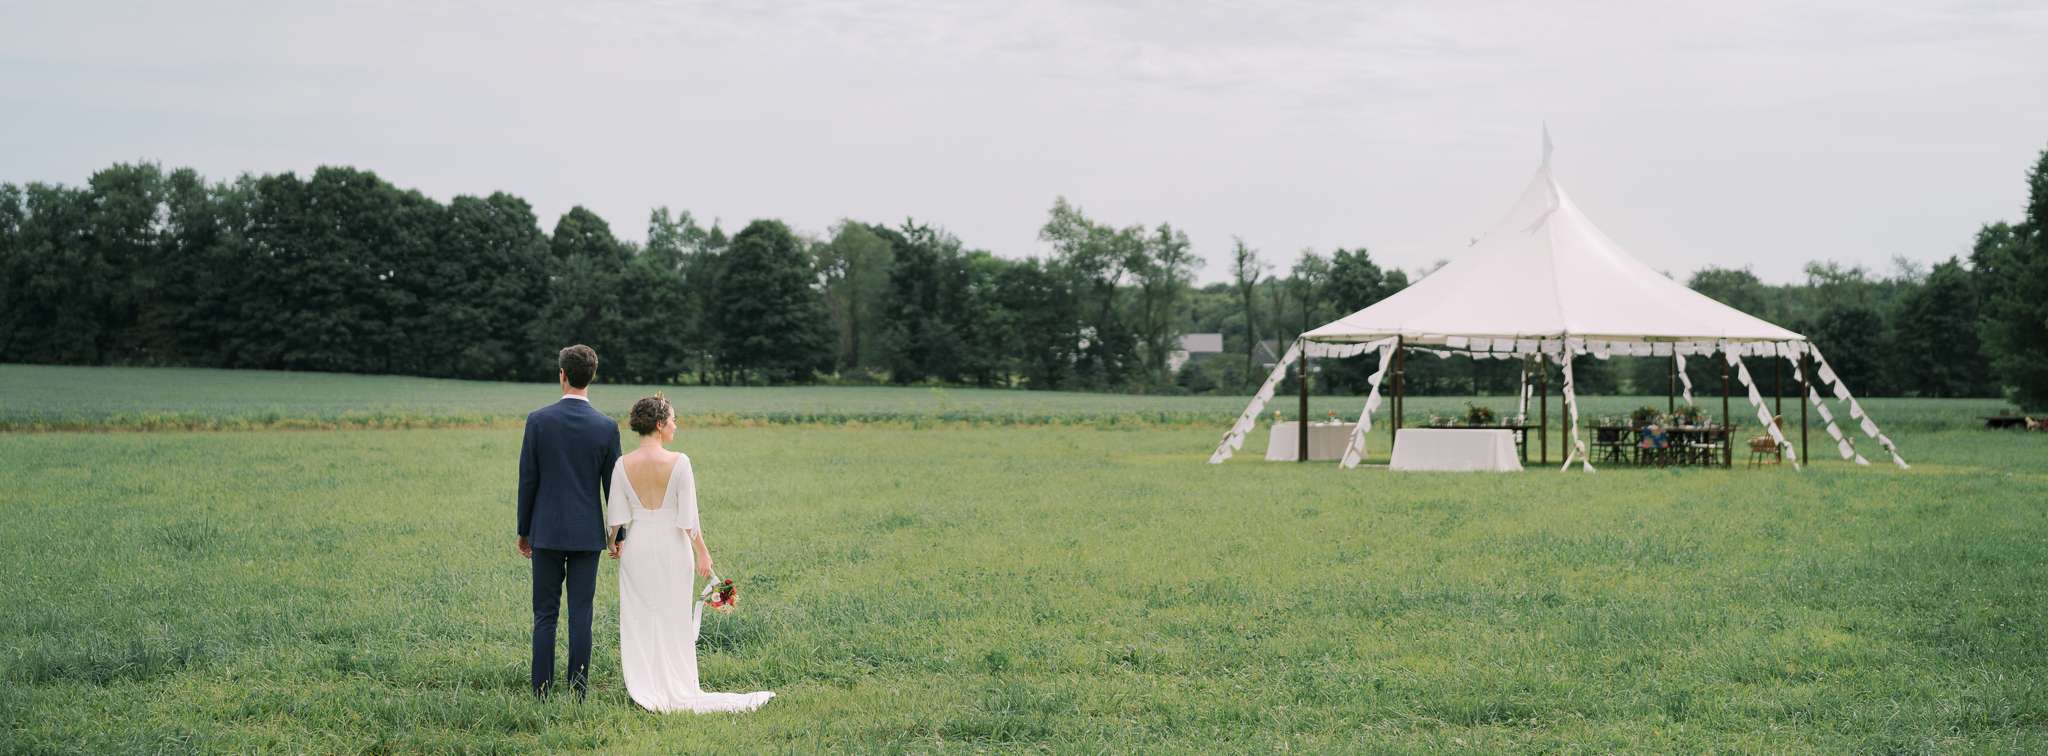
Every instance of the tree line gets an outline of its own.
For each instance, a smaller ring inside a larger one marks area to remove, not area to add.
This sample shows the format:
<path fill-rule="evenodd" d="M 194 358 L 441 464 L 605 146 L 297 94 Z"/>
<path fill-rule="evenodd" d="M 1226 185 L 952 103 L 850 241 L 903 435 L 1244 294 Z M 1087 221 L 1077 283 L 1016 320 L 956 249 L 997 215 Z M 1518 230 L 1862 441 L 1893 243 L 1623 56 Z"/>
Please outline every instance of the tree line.
<path fill-rule="evenodd" d="M 1047 259 L 1009 260 L 972 248 L 930 224 L 841 222 L 824 239 L 800 235 L 777 220 L 756 220 L 734 233 L 662 207 L 651 212 L 644 244 L 620 239 L 606 220 L 580 205 L 563 214 L 546 234 L 528 202 L 504 192 L 440 202 L 352 167 L 322 167 L 305 178 L 289 172 L 210 183 L 193 171 L 144 163 L 111 165 L 80 186 L 0 184 L 0 352 L 6 361 L 82 365 L 149 365 L 376 373 L 525 381 L 552 373 L 555 349 L 578 341 L 596 348 L 608 379 L 644 383 L 803 383 L 822 379 L 1116 390 L 1168 387 L 1168 356 L 1177 347 L 1196 259 L 1185 234 L 1169 225 L 1116 227 L 1093 220 L 1062 199 L 1053 206 L 1041 234 L 1054 251 Z"/>
<path fill-rule="evenodd" d="M 1039 232 L 1048 254 L 1023 260 L 997 257 L 929 224 L 842 221 L 821 237 L 799 233 L 777 220 L 755 220 L 734 233 L 663 207 L 650 212 L 644 243 L 620 239 L 606 220 L 579 205 L 545 231 L 528 202 L 502 192 L 441 202 L 347 166 L 209 182 L 193 171 L 143 163 L 111 165 L 78 186 L 0 184 L 0 359 L 17 362 L 306 370 L 525 381 L 552 373 L 553 350 L 576 341 L 596 347 L 608 379 L 641 383 L 754 384 L 838 381 L 1193 393 L 1242 393 L 1298 333 L 1381 300 L 1429 272 L 1380 267 L 1365 247 L 1299 253 L 1282 269 L 1240 239 L 1227 254 L 1230 280 L 1196 288 L 1192 273 L 1201 263 L 1185 233 L 1169 224 L 1121 226 L 1093 219 L 1063 198 L 1053 203 Z M 2048 405 L 2048 242 L 2048 151 L 2028 175 L 2029 201 L 2021 221 L 1985 225 L 1969 253 L 1928 267 L 1902 259 L 1886 274 L 1828 263 L 1811 263 L 1801 284 L 1766 285 L 1747 270 L 1709 267 L 1691 274 L 1688 285 L 1725 303 L 1807 334 L 1864 395 L 1992 396 L 2004 389 L 2031 407 Z M 1409 360 L 1409 389 L 1417 394 L 1511 393 L 1521 370 L 1511 362 L 1420 357 Z M 1581 360 L 1574 370 L 1582 392 L 1662 393 L 1669 378 L 1662 360 Z M 1373 366 L 1354 360 L 1322 365 L 1313 384 L 1319 392 L 1360 393 Z M 1183 333 L 1222 332 L 1226 351 L 1170 369 Z M 1719 369 L 1698 361 L 1695 385 L 1717 392 Z"/>

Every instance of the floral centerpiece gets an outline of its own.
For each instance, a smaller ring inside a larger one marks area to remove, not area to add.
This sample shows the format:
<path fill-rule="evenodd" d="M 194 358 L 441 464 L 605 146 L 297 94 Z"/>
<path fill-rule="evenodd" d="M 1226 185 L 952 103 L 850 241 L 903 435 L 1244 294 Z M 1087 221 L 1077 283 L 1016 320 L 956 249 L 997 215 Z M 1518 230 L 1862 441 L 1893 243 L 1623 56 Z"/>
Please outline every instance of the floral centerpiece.
<path fill-rule="evenodd" d="M 1657 422 L 1661 414 L 1655 407 L 1646 405 L 1633 410 L 1630 415 L 1630 421 L 1633 427 L 1640 428 Z"/>
<path fill-rule="evenodd" d="M 1697 426 L 1701 425 L 1705 413 L 1698 405 L 1687 405 L 1677 411 L 1676 415 L 1686 426 Z"/>
<path fill-rule="evenodd" d="M 1467 424 L 1473 426 L 1483 426 L 1495 424 L 1496 414 L 1491 408 L 1483 405 L 1476 405 L 1468 402 L 1465 418 Z"/>

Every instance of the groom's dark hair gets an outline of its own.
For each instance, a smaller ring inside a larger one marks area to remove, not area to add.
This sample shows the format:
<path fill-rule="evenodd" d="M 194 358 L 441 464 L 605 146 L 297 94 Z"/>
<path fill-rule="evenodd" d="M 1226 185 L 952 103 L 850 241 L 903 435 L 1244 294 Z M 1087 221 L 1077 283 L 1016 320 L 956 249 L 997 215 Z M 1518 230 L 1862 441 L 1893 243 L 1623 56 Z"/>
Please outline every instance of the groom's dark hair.
<path fill-rule="evenodd" d="M 594 378 L 598 362 L 597 356 L 593 349 L 580 343 L 562 349 L 559 354 L 558 365 L 572 388 L 579 389 L 587 388 Z"/>

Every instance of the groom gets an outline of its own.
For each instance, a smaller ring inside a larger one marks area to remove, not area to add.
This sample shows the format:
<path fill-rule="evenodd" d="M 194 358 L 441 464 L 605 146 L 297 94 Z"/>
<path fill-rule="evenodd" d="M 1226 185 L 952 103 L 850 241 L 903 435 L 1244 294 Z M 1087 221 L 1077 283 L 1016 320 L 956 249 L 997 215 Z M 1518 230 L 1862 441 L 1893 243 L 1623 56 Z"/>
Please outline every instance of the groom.
<path fill-rule="evenodd" d="M 527 416 L 519 466 L 517 550 L 532 562 L 532 598 L 533 618 L 531 683 L 536 696 L 545 697 L 552 688 L 556 631 L 565 581 L 569 607 L 569 635 L 568 682 L 580 701 L 586 693 L 591 644 L 592 603 L 600 553 L 606 546 L 603 507 L 610 485 L 610 471 L 621 454 L 617 422 L 591 407 L 586 392 L 596 373 L 598 358 L 592 348 L 580 344 L 561 349 L 558 360 L 562 399 Z"/>

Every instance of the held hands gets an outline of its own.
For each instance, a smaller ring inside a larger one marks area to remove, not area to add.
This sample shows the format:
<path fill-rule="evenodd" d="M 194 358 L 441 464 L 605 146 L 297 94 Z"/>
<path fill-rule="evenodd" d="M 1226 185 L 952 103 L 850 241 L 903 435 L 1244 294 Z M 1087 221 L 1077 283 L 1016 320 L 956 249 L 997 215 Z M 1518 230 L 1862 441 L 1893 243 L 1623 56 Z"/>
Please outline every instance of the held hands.
<path fill-rule="evenodd" d="M 622 541 L 613 540 L 609 545 L 608 549 L 610 558 L 616 560 L 620 558 L 623 545 Z"/>
<path fill-rule="evenodd" d="M 532 547 L 527 536 L 518 536 L 516 548 L 519 554 L 524 558 L 531 559 L 533 552 Z"/>

